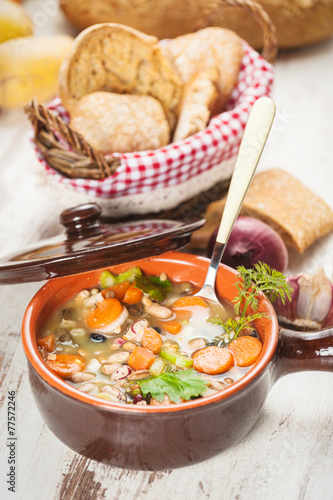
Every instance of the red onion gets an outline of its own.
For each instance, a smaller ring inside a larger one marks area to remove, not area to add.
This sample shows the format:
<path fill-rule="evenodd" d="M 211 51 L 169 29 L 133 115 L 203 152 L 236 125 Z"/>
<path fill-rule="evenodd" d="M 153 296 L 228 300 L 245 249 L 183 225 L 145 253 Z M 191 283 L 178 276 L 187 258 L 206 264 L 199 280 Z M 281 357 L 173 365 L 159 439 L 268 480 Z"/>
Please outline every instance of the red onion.
<path fill-rule="evenodd" d="M 242 216 L 237 218 L 233 228 L 222 259 L 222 262 L 231 267 L 236 268 L 241 265 L 250 268 L 259 261 L 266 263 L 278 271 L 284 273 L 288 265 L 288 254 L 286 246 L 279 234 L 269 226 L 258 219 L 246 216 Z M 208 249 L 211 254 L 215 241 L 217 233 L 217 228 L 210 239 Z"/>

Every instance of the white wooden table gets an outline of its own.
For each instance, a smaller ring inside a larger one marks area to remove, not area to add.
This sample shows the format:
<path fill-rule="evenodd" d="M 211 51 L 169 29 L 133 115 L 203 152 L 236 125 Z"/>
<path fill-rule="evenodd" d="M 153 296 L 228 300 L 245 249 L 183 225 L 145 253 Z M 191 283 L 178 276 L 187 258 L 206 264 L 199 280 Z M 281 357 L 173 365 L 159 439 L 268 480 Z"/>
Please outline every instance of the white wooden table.
<path fill-rule="evenodd" d="M 0 497 L 5 500 L 13 498 L 24 500 L 80 499 L 161 500 L 192 498 L 198 500 L 231 500 L 329 500 L 333 499 L 333 373 L 304 372 L 282 378 L 272 389 L 257 423 L 249 435 L 238 445 L 205 462 L 182 469 L 157 472 L 139 472 L 108 467 L 81 457 L 62 444 L 45 426 L 34 403 L 28 382 L 26 362 L 20 339 L 21 320 L 28 302 L 41 285 L 36 283 L 0 287 L 1 404 L 0 417 Z M 276 64 L 276 80 L 274 95 L 278 111 L 271 137 L 261 160 L 259 170 L 274 167 L 284 168 L 321 196 L 333 208 L 333 130 L 332 125 L 333 103 L 333 40 L 319 46 L 280 55 Z M 28 121 L 20 110 L 0 114 L 0 251 L 2 255 L 19 250 L 28 243 L 55 235 L 62 230 L 58 223 L 58 214 L 68 206 L 68 198 L 52 195 L 52 190 L 46 188 L 45 179 L 27 137 Z M 317 242 L 302 256 L 290 251 L 290 272 L 311 271 L 323 265 L 328 276 L 332 278 L 333 262 L 333 234 Z M 16 493 L 8 491 L 7 476 L 9 472 L 7 438 L 7 391 L 16 391 Z M 51 9 L 46 24 L 41 23 L 38 33 L 70 30 L 59 14 Z M 44 8 L 41 2 L 28 0 L 25 5 L 31 12 Z"/>

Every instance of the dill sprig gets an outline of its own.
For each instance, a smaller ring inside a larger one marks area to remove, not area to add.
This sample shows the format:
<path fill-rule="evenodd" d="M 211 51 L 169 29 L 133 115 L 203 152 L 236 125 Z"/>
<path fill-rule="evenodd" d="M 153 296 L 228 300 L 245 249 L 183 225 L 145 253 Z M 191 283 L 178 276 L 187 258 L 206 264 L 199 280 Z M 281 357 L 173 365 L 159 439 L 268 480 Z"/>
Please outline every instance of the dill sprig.
<path fill-rule="evenodd" d="M 252 322 L 257 319 L 259 319 L 268 315 L 265 313 L 255 313 L 242 317 L 230 318 L 224 323 L 220 317 L 215 317 L 208 319 L 212 324 L 216 324 L 223 327 L 224 331 L 221 335 L 217 336 L 212 341 L 217 345 L 224 347 L 238 336 L 243 329 L 249 328 L 253 328 Z"/>
<path fill-rule="evenodd" d="M 258 308 L 260 292 L 264 293 L 271 302 L 275 301 L 278 296 L 284 305 L 287 297 L 290 301 L 291 299 L 292 288 L 283 274 L 267 265 L 266 263 L 259 262 L 253 266 L 255 268 L 248 269 L 243 266 L 238 267 L 239 277 L 236 286 L 238 293 L 233 302 L 236 315 L 240 315 L 241 306 L 243 310 L 242 317 L 245 317 L 246 311 L 248 306 L 251 306 L 254 311 Z"/>

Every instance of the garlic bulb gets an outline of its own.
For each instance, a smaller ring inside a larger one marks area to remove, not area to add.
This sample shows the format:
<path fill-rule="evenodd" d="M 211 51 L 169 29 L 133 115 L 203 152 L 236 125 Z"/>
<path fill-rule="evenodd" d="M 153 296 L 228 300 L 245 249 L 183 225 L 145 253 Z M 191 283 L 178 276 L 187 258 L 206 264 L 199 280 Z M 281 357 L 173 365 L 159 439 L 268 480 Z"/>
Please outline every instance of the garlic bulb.
<path fill-rule="evenodd" d="M 324 271 L 321 267 L 314 275 L 305 274 L 287 277 L 289 282 L 293 290 L 292 300 L 283 305 L 279 298 L 273 305 L 280 322 L 287 323 L 299 327 L 313 330 L 327 327 L 333 325 L 333 307 L 332 303 L 333 297 L 333 284 L 326 276 Z"/>

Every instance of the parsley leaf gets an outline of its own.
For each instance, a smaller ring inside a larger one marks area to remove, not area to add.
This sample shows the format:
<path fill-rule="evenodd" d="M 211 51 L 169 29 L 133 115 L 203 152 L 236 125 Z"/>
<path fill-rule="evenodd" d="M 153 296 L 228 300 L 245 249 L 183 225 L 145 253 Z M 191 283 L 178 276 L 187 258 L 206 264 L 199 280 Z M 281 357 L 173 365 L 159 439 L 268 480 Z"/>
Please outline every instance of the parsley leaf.
<path fill-rule="evenodd" d="M 159 277 L 155 276 L 149 276 L 135 275 L 135 286 L 140 289 L 145 293 L 150 295 L 151 299 L 160 302 L 165 299 L 167 294 L 171 288 L 171 282 L 167 279 L 162 281 Z"/>
<path fill-rule="evenodd" d="M 187 401 L 193 397 L 197 397 L 203 394 L 207 387 L 207 382 L 203 377 L 196 375 L 196 372 L 192 369 L 183 371 L 164 373 L 158 376 L 153 376 L 146 379 L 136 381 L 140 386 L 143 396 L 147 396 L 149 392 L 153 398 L 160 402 L 164 401 L 163 400 L 166 393 L 172 402 L 176 403 L 180 403 L 182 399 Z"/>

